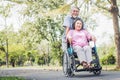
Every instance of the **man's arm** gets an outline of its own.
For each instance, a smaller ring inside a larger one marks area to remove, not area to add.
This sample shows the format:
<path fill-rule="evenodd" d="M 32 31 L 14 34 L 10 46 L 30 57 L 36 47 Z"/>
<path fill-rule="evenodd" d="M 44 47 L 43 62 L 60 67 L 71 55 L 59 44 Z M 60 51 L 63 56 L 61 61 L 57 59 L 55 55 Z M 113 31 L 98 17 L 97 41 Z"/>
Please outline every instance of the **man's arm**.
<path fill-rule="evenodd" d="M 68 33 L 70 29 L 70 18 L 71 17 L 67 16 L 64 18 L 64 22 L 63 25 L 65 28 L 65 35 L 67 36 Z"/>
<path fill-rule="evenodd" d="M 72 45 L 72 31 L 71 30 L 67 33 L 66 37 L 67 35 L 67 39 L 70 45 Z"/>
<path fill-rule="evenodd" d="M 67 35 L 70 29 L 68 28 L 70 27 L 66 27 L 66 33 L 65 33 L 67 37 Z"/>

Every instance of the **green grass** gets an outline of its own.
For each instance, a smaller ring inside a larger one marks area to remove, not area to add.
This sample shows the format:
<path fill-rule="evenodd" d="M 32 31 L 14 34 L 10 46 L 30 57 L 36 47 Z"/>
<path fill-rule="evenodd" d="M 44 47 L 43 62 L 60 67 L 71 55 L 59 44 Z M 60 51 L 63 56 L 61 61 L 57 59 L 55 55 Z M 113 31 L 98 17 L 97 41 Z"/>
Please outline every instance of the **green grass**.
<path fill-rule="evenodd" d="M 115 70 L 119 71 L 120 69 L 116 69 L 116 65 L 100 65 L 102 66 L 102 70 Z"/>
<path fill-rule="evenodd" d="M 0 80 L 26 80 L 24 78 L 18 77 L 0 77 Z"/>

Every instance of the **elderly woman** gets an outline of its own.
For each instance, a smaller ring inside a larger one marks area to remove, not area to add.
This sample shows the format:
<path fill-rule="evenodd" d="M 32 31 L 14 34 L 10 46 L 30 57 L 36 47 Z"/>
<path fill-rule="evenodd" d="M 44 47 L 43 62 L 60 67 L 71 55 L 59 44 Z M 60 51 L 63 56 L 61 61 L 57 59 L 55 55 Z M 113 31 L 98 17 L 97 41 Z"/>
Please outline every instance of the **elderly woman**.
<path fill-rule="evenodd" d="M 72 26 L 73 26 L 74 29 L 69 31 L 67 35 L 67 38 L 70 44 L 72 45 L 74 52 L 76 52 L 79 60 L 83 66 L 84 68 L 88 68 L 92 67 L 91 63 L 92 59 L 91 47 L 89 46 L 89 42 L 87 41 L 93 40 L 91 41 L 95 41 L 95 37 L 92 36 L 88 31 L 83 28 L 83 21 L 79 18 L 77 18 L 74 22 Z"/>

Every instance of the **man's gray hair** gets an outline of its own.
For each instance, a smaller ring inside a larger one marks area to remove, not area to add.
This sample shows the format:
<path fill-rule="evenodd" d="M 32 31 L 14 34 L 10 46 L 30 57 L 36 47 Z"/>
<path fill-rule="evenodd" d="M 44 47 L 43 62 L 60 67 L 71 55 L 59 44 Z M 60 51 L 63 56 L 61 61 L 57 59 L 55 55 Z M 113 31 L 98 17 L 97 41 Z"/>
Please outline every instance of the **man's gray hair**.
<path fill-rule="evenodd" d="M 75 6 L 72 6 L 71 9 L 72 10 L 75 8 L 79 10 L 80 10 L 79 7 Z"/>

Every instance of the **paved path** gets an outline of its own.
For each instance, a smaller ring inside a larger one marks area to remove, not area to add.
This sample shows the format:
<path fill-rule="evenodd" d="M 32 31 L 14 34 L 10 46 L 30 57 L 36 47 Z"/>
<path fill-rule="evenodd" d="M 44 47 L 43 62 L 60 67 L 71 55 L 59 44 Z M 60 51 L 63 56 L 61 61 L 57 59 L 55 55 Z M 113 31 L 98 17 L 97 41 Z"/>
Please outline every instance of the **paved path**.
<path fill-rule="evenodd" d="M 120 80 L 120 71 L 102 71 L 101 75 L 97 76 L 93 75 L 93 73 L 85 72 L 79 72 L 75 73 L 75 76 L 71 78 L 65 77 L 62 72 L 61 70 L 45 70 L 37 68 L 27 68 L 29 69 L 25 68 L 26 69 L 20 68 L 10 68 L 12 69 L 8 68 L 10 69 L 0 69 L 0 77 L 3 76 L 16 76 L 23 77 L 27 80 Z"/>

